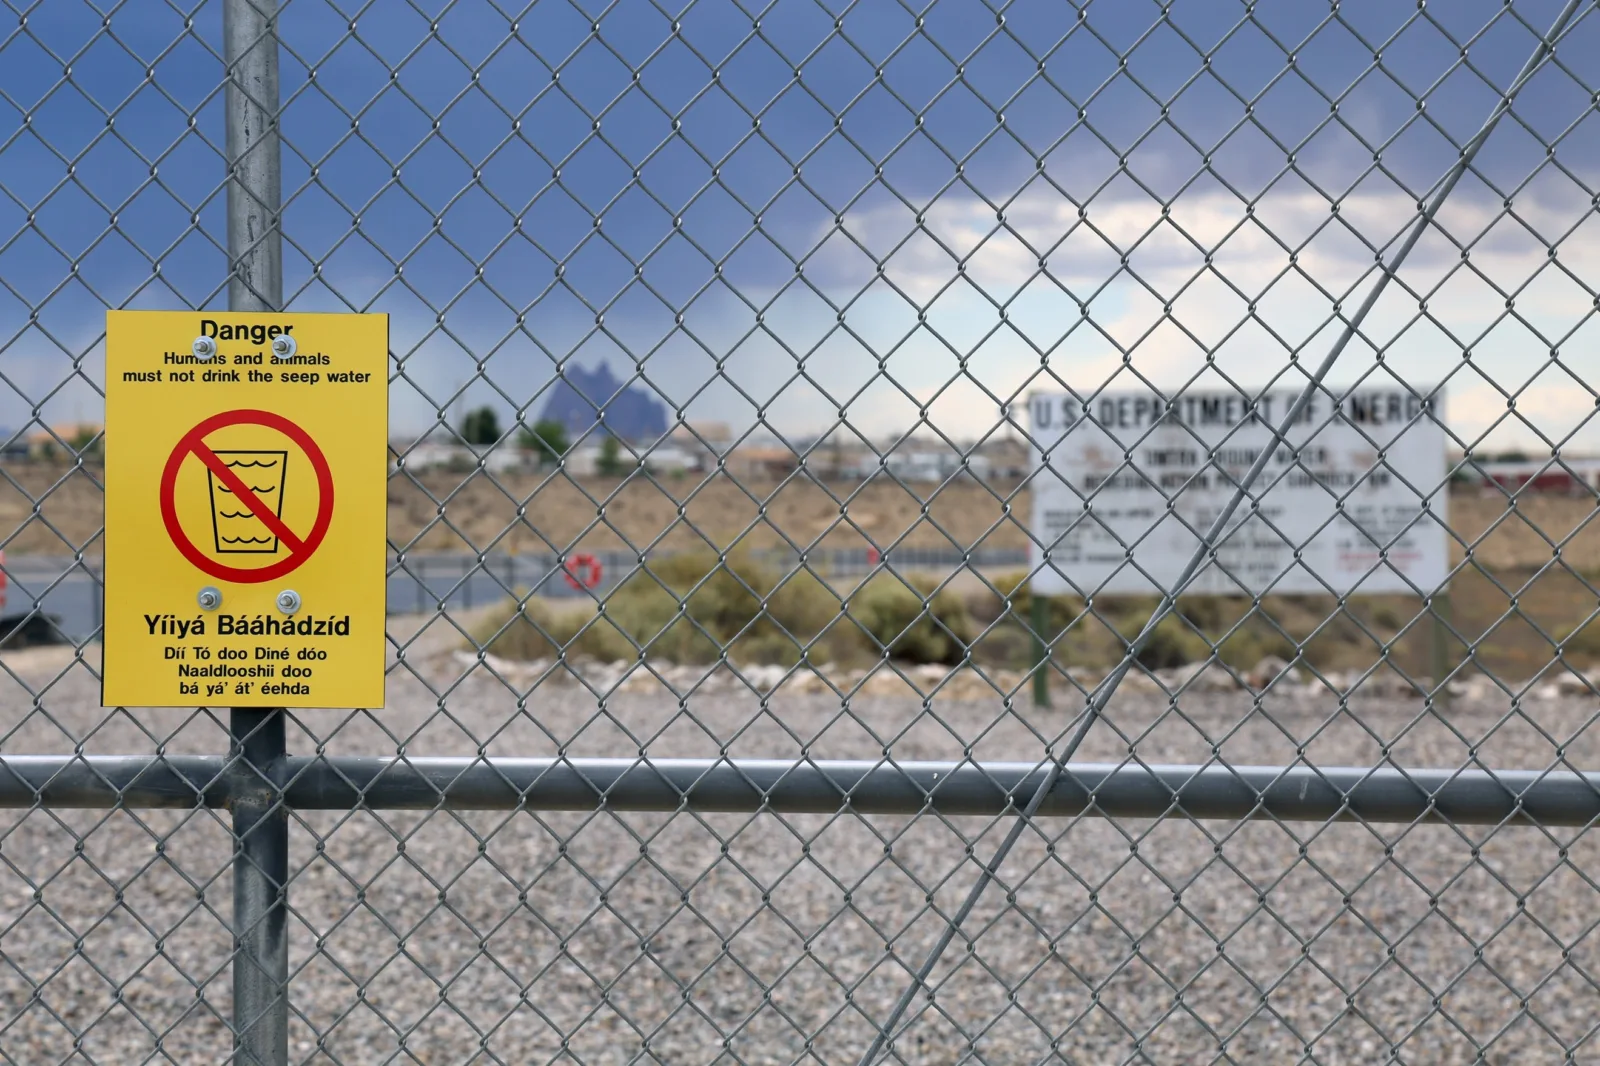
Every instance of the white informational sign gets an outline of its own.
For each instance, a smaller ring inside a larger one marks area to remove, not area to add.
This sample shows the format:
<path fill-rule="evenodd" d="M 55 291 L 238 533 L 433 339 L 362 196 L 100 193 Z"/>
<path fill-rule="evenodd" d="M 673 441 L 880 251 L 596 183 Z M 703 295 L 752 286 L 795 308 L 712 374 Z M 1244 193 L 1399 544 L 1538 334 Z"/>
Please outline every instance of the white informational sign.
<path fill-rule="evenodd" d="M 1272 455 L 1205 565 L 1185 591 L 1204 594 L 1433 592 L 1448 574 L 1446 442 L 1437 393 L 1394 387 L 1339 392 L 1315 395 L 1281 442 L 1275 434 L 1298 394 L 1286 388 L 1250 398 L 1232 390 L 1187 390 L 1166 400 L 1149 391 L 1102 392 L 1086 399 L 1064 393 L 1034 394 L 1028 400 L 1036 473 L 1032 486 L 1032 589 L 1042 594 L 1144 594 L 1171 590 L 1258 456 L 1267 449 Z"/>

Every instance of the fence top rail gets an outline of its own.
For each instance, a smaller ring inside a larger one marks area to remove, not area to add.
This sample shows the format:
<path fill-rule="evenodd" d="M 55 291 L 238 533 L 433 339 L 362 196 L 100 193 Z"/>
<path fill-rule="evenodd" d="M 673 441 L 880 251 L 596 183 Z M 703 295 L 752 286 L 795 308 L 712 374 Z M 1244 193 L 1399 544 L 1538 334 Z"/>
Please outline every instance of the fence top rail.
<path fill-rule="evenodd" d="M 1031 763 L 834 760 L 585 759 L 470 757 L 386 758 L 351 756 L 286 757 L 265 770 L 273 792 L 287 807 L 299 809 L 716 811 L 721 812 L 996 815 L 1012 812 L 1038 788 L 1048 771 Z M 1561 770 L 1496 770 L 1073 763 L 1060 774 L 1036 813 L 1044 817 L 1247 819 L 1585 826 L 1600 817 L 1600 774 Z M 241 789 L 260 792 L 262 777 L 221 756 L 13 756 L 0 759 L 0 807 L 229 807 Z"/>

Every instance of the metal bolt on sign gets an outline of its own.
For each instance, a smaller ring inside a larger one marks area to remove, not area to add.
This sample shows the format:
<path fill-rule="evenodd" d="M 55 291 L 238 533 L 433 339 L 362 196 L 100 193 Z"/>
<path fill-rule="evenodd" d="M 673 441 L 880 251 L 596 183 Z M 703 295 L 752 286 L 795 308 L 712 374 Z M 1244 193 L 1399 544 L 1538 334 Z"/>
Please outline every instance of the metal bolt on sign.
<path fill-rule="evenodd" d="M 295 590 L 283 590 L 277 595 L 275 602 L 278 609 L 285 615 L 293 615 L 301 608 L 301 598 Z"/>
<path fill-rule="evenodd" d="M 213 338 L 206 336 L 199 336 L 192 341 L 191 351 L 195 358 L 202 361 L 209 361 L 214 358 L 217 352 L 217 345 Z"/>
<path fill-rule="evenodd" d="M 222 603 L 221 591 L 213 586 L 206 586 L 197 593 L 197 602 L 202 609 L 208 611 L 216 610 Z"/>
<path fill-rule="evenodd" d="M 292 335 L 284 334 L 273 339 L 271 346 L 274 358 L 281 360 L 290 360 L 297 354 L 297 343 Z"/>

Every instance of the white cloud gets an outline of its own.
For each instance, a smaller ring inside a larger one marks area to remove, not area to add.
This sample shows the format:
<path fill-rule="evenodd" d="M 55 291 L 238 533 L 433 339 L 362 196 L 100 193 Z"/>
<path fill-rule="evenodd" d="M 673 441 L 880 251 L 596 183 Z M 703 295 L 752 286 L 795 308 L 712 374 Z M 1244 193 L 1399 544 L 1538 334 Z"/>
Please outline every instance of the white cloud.
<path fill-rule="evenodd" d="M 1318 363 L 1340 332 L 1333 302 L 1350 315 L 1374 278 L 1372 246 L 1389 250 L 1417 213 L 1414 200 L 1388 186 L 1363 187 L 1342 200 L 1336 215 L 1326 199 L 1302 183 L 1282 184 L 1250 207 L 1218 185 L 1195 185 L 1167 209 L 1127 188 L 1095 198 L 1083 212 L 1054 189 L 1037 182 L 997 212 L 970 192 L 948 194 L 917 216 L 888 196 L 848 215 L 806 266 L 804 279 L 845 310 L 842 322 L 825 301 L 796 284 L 773 303 L 780 281 L 753 274 L 723 278 L 758 306 L 770 302 L 760 323 L 738 299 L 703 296 L 684 317 L 698 339 L 673 331 L 670 307 L 650 315 L 619 305 L 607 322 L 623 346 L 595 335 L 591 313 L 547 300 L 526 327 L 558 358 L 610 359 L 621 374 L 666 336 L 644 371 L 693 417 L 750 426 L 759 412 L 786 433 L 816 432 L 844 415 L 861 431 L 877 435 L 905 432 L 926 417 L 947 435 L 971 439 L 993 430 L 997 398 L 1062 381 L 1089 390 L 1136 372 L 1168 390 L 1203 374 L 1258 388 L 1285 371 L 1294 350 L 1302 367 Z M 1600 446 L 1589 394 L 1565 375 L 1600 385 L 1600 336 L 1591 291 L 1600 287 L 1600 224 L 1586 195 L 1558 174 L 1549 172 L 1517 193 L 1514 211 L 1466 180 L 1367 320 L 1329 380 L 1349 384 L 1374 370 L 1373 345 L 1384 348 L 1383 370 L 1421 387 L 1448 379 L 1451 426 L 1468 439 L 1498 425 L 1496 441 L 1527 444 L 1536 439 L 1528 426 L 1587 450 Z M 533 402 L 555 367 L 526 337 L 503 344 L 511 312 L 456 303 L 443 326 L 419 302 L 391 289 L 394 344 L 408 358 L 393 397 L 396 429 L 424 426 L 438 417 L 437 404 L 466 383 L 469 402 L 505 402 L 489 385 L 500 385 L 513 404 Z M 98 394 L 84 381 L 52 394 L 72 373 L 71 360 L 41 341 L 29 357 L 8 357 L 6 371 L 28 398 L 0 395 L 0 423 L 21 424 L 42 397 L 45 420 L 98 416 Z M 90 316 L 68 346 L 93 347 L 98 316 Z M 350 278 L 341 288 L 377 288 L 381 279 Z M 1518 395 L 1513 419 L 1498 388 Z M 98 350 L 84 365 L 98 379 Z"/>
<path fill-rule="evenodd" d="M 844 228 L 882 256 L 882 275 L 906 295 L 894 296 L 880 284 L 856 308 L 857 317 L 906 319 L 921 311 L 931 348 L 946 340 L 956 355 L 908 369 L 910 387 L 930 395 L 948 380 L 956 357 L 967 356 L 964 375 L 999 393 L 1051 385 L 1040 365 L 1076 388 L 1095 388 L 1131 368 L 1165 389 L 1223 374 L 1248 387 L 1259 387 L 1291 367 L 1291 351 L 1303 367 L 1319 364 L 1377 278 L 1373 247 L 1390 257 L 1417 214 L 1416 201 L 1397 192 L 1355 192 L 1333 209 L 1325 198 L 1301 186 L 1266 195 L 1251 208 L 1221 189 L 1181 197 L 1167 212 L 1149 199 L 1096 199 L 1083 213 L 1054 191 L 1027 192 L 1005 207 L 1004 225 L 977 197 L 946 197 L 924 211 L 921 227 L 903 205 L 880 206 L 845 217 Z M 1578 428 L 1577 447 L 1600 445 L 1600 435 L 1580 415 L 1593 407 L 1587 392 L 1543 377 L 1557 343 L 1565 366 L 1584 380 L 1600 383 L 1600 355 L 1593 344 L 1594 289 L 1600 286 L 1600 225 L 1582 193 L 1557 174 L 1537 181 L 1519 193 L 1514 214 L 1464 181 L 1373 309 L 1330 376 L 1331 384 L 1351 384 L 1377 368 L 1422 388 L 1450 378 L 1449 416 L 1458 433 L 1471 438 L 1493 424 L 1506 405 L 1490 381 L 1516 393 L 1520 418 L 1558 439 Z M 861 255 L 830 259 L 825 249 L 815 269 L 838 292 L 866 289 L 878 269 Z M 936 405 L 941 430 L 967 438 L 993 427 L 993 404 L 987 401 Z M 1513 418 L 1496 439 L 1532 437 L 1525 424 Z M 1087 318 L 1078 303 L 1093 298 Z"/>

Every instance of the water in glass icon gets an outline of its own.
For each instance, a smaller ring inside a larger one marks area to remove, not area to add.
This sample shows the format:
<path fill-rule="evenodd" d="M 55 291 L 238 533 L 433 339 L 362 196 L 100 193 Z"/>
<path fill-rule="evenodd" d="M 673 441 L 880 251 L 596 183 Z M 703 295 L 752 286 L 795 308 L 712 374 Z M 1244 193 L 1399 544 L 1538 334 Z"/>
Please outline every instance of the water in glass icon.
<path fill-rule="evenodd" d="M 215 549 L 218 554 L 277 554 L 280 541 L 257 513 L 252 504 L 241 500 L 208 469 Z M 253 494 L 261 507 L 281 518 L 287 452 L 268 450 L 219 450 L 214 453 Z"/>

